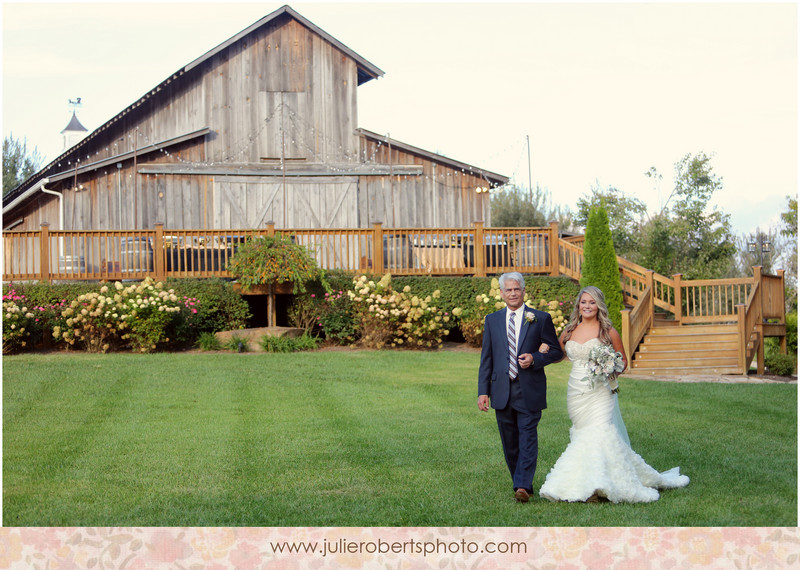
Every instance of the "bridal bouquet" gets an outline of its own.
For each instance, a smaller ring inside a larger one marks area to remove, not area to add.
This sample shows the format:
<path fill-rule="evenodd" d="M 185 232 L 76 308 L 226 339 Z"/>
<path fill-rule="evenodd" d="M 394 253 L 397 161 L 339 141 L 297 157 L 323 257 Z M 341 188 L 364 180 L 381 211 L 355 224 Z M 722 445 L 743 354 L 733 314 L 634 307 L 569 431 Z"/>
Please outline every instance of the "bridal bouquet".
<path fill-rule="evenodd" d="M 622 372 L 624 368 L 623 358 L 621 353 L 614 350 L 612 346 L 607 344 L 604 344 L 593 347 L 590 352 L 587 363 L 587 369 L 590 374 L 582 379 L 583 381 L 591 384 L 594 389 L 595 381 L 599 381 L 608 386 L 612 393 L 618 392 L 617 373 Z"/>

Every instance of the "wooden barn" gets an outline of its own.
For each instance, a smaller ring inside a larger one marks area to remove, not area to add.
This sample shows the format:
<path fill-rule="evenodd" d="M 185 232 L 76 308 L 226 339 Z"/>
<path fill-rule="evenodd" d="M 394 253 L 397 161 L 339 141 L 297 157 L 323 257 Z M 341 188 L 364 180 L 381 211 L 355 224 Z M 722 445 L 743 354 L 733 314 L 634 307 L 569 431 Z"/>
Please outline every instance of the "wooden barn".
<path fill-rule="evenodd" d="M 159 222 L 169 229 L 265 228 L 269 221 L 277 228 L 366 228 L 377 221 L 389 227 L 465 227 L 477 221 L 491 224 L 488 194 L 476 190 L 505 185 L 506 177 L 358 128 L 357 86 L 382 76 L 384 72 L 287 6 L 283 6 L 181 68 L 3 198 L 4 230 L 38 230 L 45 221 L 52 231 L 130 230 L 151 229 Z"/>

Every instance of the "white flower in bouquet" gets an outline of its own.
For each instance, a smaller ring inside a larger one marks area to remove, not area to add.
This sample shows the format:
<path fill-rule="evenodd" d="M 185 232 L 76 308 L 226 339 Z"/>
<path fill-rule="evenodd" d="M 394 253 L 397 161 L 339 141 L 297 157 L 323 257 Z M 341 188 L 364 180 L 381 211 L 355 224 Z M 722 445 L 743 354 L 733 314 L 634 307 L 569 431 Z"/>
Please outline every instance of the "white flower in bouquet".
<path fill-rule="evenodd" d="M 597 380 L 606 385 L 613 392 L 618 392 L 617 374 L 624 370 L 624 365 L 622 354 L 614 350 L 612 346 L 607 344 L 604 344 L 593 347 L 590 352 L 587 363 L 587 368 L 589 375 L 583 378 L 583 381 L 591 384 L 593 389 Z"/>

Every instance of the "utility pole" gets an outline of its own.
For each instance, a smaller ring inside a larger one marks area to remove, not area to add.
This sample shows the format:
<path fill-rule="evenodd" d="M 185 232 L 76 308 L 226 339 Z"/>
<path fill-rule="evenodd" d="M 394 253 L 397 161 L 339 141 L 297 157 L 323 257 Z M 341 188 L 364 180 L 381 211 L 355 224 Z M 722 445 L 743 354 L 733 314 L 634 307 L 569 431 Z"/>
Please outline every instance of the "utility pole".
<path fill-rule="evenodd" d="M 526 135 L 527 146 L 528 150 L 528 159 L 529 181 L 529 202 L 533 203 L 532 202 L 532 193 L 531 170 L 531 153 L 530 146 L 529 135 Z"/>

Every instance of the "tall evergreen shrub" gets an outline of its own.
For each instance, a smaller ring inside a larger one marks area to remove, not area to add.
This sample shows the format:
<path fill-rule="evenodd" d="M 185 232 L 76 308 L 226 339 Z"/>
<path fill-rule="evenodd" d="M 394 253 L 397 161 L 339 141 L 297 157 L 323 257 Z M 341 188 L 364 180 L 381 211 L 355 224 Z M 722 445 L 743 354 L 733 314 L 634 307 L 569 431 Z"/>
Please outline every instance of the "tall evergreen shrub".
<path fill-rule="evenodd" d="M 607 212 L 602 206 L 592 207 L 588 218 L 584 246 L 584 262 L 582 268 L 581 287 L 592 285 L 598 287 L 603 291 L 611 320 L 617 330 L 621 332 L 621 311 L 624 307 L 623 296 L 618 264 L 611 234 Z"/>

